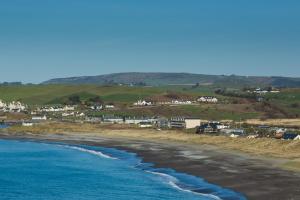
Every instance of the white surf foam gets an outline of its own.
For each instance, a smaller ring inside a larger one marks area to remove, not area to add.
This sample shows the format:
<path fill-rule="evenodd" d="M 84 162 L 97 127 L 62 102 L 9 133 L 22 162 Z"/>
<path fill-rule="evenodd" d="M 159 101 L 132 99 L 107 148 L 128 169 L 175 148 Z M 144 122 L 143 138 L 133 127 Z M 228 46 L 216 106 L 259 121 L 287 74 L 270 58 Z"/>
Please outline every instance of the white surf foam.
<path fill-rule="evenodd" d="M 223 200 L 217 196 L 210 194 L 206 194 L 195 192 L 194 191 L 182 188 L 175 183 L 179 182 L 177 178 L 168 174 L 157 172 L 150 171 L 146 171 L 146 172 L 154 174 L 160 176 L 164 178 L 166 178 L 168 184 L 174 188 L 181 191 L 191 193 L 198 195 L 204 196 L 217 200 Z"/>
<path fill-rule="evenodd" d="M 117 159 L 117 158 L 110 156 L 99 151 L 91 150 L 79 147 L 73 146 L 63 146 L 63 147 L 76 150 L 83 152 L 89 153 L 94 155 L 98 155 L 97 156 L 109 159 Z"/>

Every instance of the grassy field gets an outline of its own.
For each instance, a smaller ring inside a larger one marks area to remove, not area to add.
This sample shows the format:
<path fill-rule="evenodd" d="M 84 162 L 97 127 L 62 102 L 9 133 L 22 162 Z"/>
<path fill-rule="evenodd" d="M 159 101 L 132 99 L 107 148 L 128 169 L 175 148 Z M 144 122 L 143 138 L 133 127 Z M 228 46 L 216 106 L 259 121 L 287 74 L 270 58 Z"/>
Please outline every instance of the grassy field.
<path fill-rule="evenodd" d="M 0 99 L 7 101 L 19 100 L 29 105 L 38 105 L 61 104 L 67 100 L 70 96 L 75 95 L 79 96 L 81 101 L 85 101 L 91 98 L 99 96 L 105 103 L 115 103 L 119 109 L 112 111 L 105 111 L 97 114 L 111 114 L 135 116 L 156 116 L 158 115 L 168 117 L 177 116 L 196 117 L 200 117 L 204 119 L 217 120 L 223 119 L 236 120 L 241 120 L 255 118 L 298 118 L 300 115 L 300 89 L 284 89 L 281 93 L 265 95 L 266 103 L 258 103 L 251 99 L 226 96 L 218 95 L 214 94 L 214 87 L 209 85 L 196 87 L 189 85 L 178 86 L 146 87 L 112 86 L 84 85 L 24 85 L 22 86 L 0 86 Z M 130 105 L 137 100 L 146 98 L 157 99 L 165 98 L 170 94 L 174 95 L 180 98 L 189 98 L 196 99 L 196 97 L 204 95 L 210 95 L 217 96 L 220 103 L 211 105 L 206 104 L 181 106 L 165 106 L 147 107 L 142 109 L 138 108 L 131 108 Z"/>
<path fill-rule="evenodd" d="M 214 95 L 214 91 L 213 88 L 207 87 L 203 87 L 193 88 L 190 86 L 173 86 L 151 87 L 139 87 L 117 86 L 109 86 L 87 85 L 24 85 L 22 86 L 0 86 L 0 99 L 7 101 L 20 100 L 25 103 L 30 105 L 43 104 L 54 104 L 59 103 L 62 99 L 71 95 L 78 95 L 84 100 L 88 98 L 96 96 L 100 96 L 104 101 L 123 102 L 133 102 L 140 99 L 157 95 L 163 95 L 169 92 L 179 93 L 185 95 L 196 97 L 200 95 Z"/>
<path fill-rule="evenodd" d="M 193 117 L 200 117 L 201 119 L 212 120 L 220 120 L 225 119 L 238 121 L 248 119 L 259 118 L 263 113 L 252 111 L 245 111 L 244 106 L 242 105 L 236 105 L 235 104 L 236 108 L 232 107 L 233 108 L 226 108 L 226 106 L 214 105 L 183 105 L 181 106 L 159 106 L 155 107 L 135 108 L 125 108 L 121 110 L 102 111 L 100 112 L 94 113 L 94 115 L 99 116 L 106 114 L 113 114 L 121 116 L 164 116 L 169 118 L 174 116 Z M 230 107 L 232 105 L 227 105 Z"/>
<path fill-rule="evenodd" d="M 71 95 L 79 95 L 83 100 L 90 97 L 96 96 L 100 96 L 103 100 L 110 101 L 131 102 L 139 99 L 145 97 L 164 93 L 164 90 L 159 88 L 141 87 L 110 86 L 83 85 L 78 85 L 74 86 L 68 85 L 29 85 L 27 86 L 0 86 L 0 99 L 5 101 L 20 100 L 25 103 L 31 105 L 38 105 L 53 104 L 60 103 L 60 100 Z"/>

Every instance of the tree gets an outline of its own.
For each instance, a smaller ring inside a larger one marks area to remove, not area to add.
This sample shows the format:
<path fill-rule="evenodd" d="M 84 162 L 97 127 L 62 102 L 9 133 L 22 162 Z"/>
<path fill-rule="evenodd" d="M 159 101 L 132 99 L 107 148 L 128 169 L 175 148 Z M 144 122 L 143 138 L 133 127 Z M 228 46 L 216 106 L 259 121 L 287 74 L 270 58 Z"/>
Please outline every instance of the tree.
<path fill-rule="evenodd" d="M 80 96 L 76 95 L 71 95 L 73 96 L 68 97 L 68 103 L 72 105 L 77 105 L 81 103 Z"/>
<path fill-rule="evenodd" d="M 96 97 L 89 98 L 88 102 L 89 101 L 91 103 L 95 104 L 99 104 L 99 105 L 104 103 L 104 102 L 101 98 L 100 96 L 94 96 Z"/>

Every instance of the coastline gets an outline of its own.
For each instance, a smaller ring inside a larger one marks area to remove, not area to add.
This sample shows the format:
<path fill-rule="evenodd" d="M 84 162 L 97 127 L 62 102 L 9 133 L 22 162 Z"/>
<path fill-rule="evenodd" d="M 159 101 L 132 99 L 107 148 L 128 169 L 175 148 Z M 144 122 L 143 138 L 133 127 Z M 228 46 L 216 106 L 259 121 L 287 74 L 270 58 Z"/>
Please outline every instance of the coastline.
<path fill-rule="evenodd" d="M 175 130 L 168 130 L 144 129 L 138 128 L 135 126 L 112 124 L 98 124 L 55 122 L 46 122 L 29 127 L 19 126 L 14 126 L 7 129 L 0 129 L 0 134 L 4 132 L 10 133 L 14 135 L 19 134 L 33 135 L 37 136 L 43 134 L 51 134 L 80 135 L 77 137 L 85 137 L 87 136 L 113 138 L 127 140 L 138 140 L 159 143 L 166 143 L 169 145 L 173 143 L 184 144 L 193 147 L 206 146 L 215 150 L 219 149 L 222 152 L 226 151 L 227 152 L 237 154 L 243 154 L 243 157 L 247 157 L 257 159 L 268 160 L 272 167 L 298 172 L 300 172 L 300 140 L 281 140 L 269 138 L 261 138 L 249 139 L 244 137 L 234 138 L 226 136 L 201 135 L 195 134 L 191 131 Z"/>
<path fill-rule="evenodd" d="M 162 141 L 155 141 L 143 138 L 132 138 L 116 136 L 111 136 L 106 134 L 84 133 L 44 134 L 32 134 L 28 133 L 10 134 L 2 134 L 0 138 L 5 139 L 33 140 L 37 141 L 54 142 L 61 142 L 71 144 L 78 144 L 114 148 L 130 152 L 135 153 L 146 163 L 153 163 L 155 168 L 171 168 L 181 173 L 185 173 L 203 178 L 210 183 L 242 193 L 249 199 L 256 199 L 260 200 L 271 199 L 275 200 L 290 199 L 300 199 L 300 194 L 299 184 L 300 180 L 300 173 L 280 169 L 276 166 L 282 161 L 267 159 L 228 150 L 205 144 L 201 145 L 172 141 L 160 140 Z"/>

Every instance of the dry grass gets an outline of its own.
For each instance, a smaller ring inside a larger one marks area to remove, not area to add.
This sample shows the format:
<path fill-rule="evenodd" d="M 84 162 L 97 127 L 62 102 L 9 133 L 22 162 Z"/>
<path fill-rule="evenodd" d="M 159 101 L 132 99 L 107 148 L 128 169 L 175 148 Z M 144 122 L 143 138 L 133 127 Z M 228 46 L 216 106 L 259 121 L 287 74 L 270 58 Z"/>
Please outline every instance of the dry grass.
<path fill-rule="evenodd" d="M 276 126 L 293 127 L 300 127 L 300 118 L 296 118 L 298 119 L 269 119 L 265 120 L 255 119 L 251 119 L 245 120 L 245 123 L 253 125 L 263 125 Z"/>

